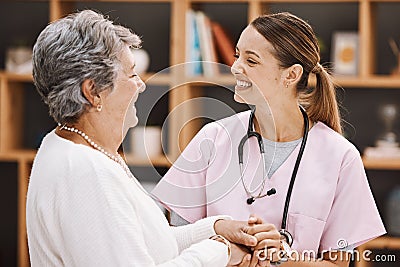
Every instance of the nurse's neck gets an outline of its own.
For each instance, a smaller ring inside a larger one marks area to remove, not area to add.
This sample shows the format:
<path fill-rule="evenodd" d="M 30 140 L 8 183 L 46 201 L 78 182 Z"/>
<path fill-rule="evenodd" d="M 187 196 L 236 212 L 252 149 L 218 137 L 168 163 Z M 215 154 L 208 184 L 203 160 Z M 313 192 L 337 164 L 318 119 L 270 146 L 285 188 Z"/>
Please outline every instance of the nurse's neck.
<path fill-rule="evenodd" d="M 255 130 L 261 134 L 265 138 L 272 141 L 279 142 L 287 142 L 296 140 L 300 139 L 303 135 L 304 129 L 304 121 L 303 116 L 301 112 L 297 103 L 284 105 L 283 106 L 281 102 L 279 106 L 265 107 L 258 107 L 256 108 L 254 124 Z"/>

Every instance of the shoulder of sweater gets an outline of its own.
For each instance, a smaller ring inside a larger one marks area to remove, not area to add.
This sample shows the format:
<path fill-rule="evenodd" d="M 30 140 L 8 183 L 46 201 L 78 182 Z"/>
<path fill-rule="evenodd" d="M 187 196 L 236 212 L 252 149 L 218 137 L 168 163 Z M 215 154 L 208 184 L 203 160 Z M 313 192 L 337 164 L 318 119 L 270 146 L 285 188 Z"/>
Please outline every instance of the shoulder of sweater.
<path fill-rule="evenodd" d="M 78 173 L 92 172 L 96 170 L 96 173 L 103 172 L 111 173 L 115 171 L 119 171 L 116 164 L 105 155 L 99 151 L 85 145 L 77 144 L 56 135 L 54 131 L 52 131 L 44 138 L 36 156 L 34 161 L 34 165 L 45 165 L 44 167 L 50 172 L 72 171 Z"/>

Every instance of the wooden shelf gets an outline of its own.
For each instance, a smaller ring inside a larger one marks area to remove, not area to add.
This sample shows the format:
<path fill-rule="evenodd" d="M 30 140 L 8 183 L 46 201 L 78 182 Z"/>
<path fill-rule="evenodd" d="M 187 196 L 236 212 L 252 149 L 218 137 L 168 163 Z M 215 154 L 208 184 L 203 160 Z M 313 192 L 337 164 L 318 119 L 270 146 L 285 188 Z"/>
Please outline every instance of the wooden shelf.
<path fill-rule="evenodd" d="M 400 248 L 400 237 L 381 236 L 357 247 L 358 252 L 361 252 L 358 254 L 363 255 L 364 251 L 369 250 L 380 249 L 384 249 L 399 250 Z M 374 259 L 372 258 L 368 259 L 370 260 L 365 259 L 361 256 L 360 257 L 359 259 L 354 261 L 354 266 L 357 267 L 371 267 L 376 265 L 373 265 Z M 369 257 L 371 255 L 369 254 L 365 256 Z"/>
<path fill-rule="evenodd" d="M 366 243 L 360 246 L 358 249 L 363 250 L 370 248 L 373 249 L 400 249 L 400 237 L 383 236 L 378 238 L 377 238 Z"/>
<path fill-rule="evenodd" d="M 222 75 L 210 76 L 187 76 L 183 78 L 182 83 L 193 85 L 219 85 L 223 86 L 234 85 L 236 82 L 234 76 L 231 74 L 220 74 Z"/>
<path fill-rule="evenodd" d="M 333 76 L 333 79 L 338 86 L 348 88 L 381 88 L 396 89 L 400 89 L 400 76 L 379 75 L 373 75 L 368 77 L 348 76 Z M 314 75 L 311 75 L 309 81 L 309 86 L 315 86 L 316 82 Z"/>
<path fill-rule="evenodd" d="M 190 2 L 195 3 L 247 3 L 252 1 L 250 0 L 193 0 Z"/>
<path fill-rule="evenodd" d="M 28 82 L 32 83 L 33 82 L 33 78 L 31 74 L 20 74 L 3 71 L 0 71 L 0 78 L 5 79 L 12 82 Z"/>
<path fill-rule="evenodd" d="M 368 169 L 387 170 L 400 170 L 400 159 L 377 159 L 365 158 L 363 157 L 364 168 Z"/>
<path fill-rule="evenodd" d="M 148 73 L 140 75 L 141 79 L 148 85 L 162 85 L 160 86 L 166 85 L 166 86 L 170 85 L 172 78 L 170 74 L 162 73 Z"/>
<path fill-rule="evenodd" d="M 33 160 L 36 154 L 36 150 L 10 150 L 12 151 L 0 152 L 0 161 L 24 161 L 33 162 Z"/>
<path fill-rule="evenodd" d="M 386 76 L 382 75 L 380 76 L 373 76 L 362 78 L 364 77 L 348 77 L 338 76 L 334 77 L 335 81 L 341 86 L 346 87 L 352 87 L 375 88 L 394 88 L 399 89 L 400 87 L 400 76 Z"/>
<path fill-rule="evenodd" d="M 96 1 L 112 3 L 113 2 L 118 3 L 122 2 L 135 3 L 167 3 L 175 1 L 173 0 L 96 0 Z M 82 2 L 82 0 L 62 0 L 59 2 Z M 44 1 L 42 0 L 36 0 L 39 1 Z"/>
<path fill-rule="evenodd" d="M 327 0 L 323 1 L 319 0 L 264 0 L 261 2 L 268 3 L 317 3 L 321 4 L 326 3 L 356 3 L 365 0 Z"/>

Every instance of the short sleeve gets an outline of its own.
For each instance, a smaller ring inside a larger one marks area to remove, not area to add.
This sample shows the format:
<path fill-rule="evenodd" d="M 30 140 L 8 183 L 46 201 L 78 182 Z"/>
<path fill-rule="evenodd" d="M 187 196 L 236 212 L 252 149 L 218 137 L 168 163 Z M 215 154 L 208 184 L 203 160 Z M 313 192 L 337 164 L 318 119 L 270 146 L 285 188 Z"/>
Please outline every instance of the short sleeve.
<path fill-rule="evenodd" d="M 352 152 L 347 158 L 342 165 L 340 172 L 334 200 L 331 210 L 328 217 L 324 231 L 321 238 L 320 247 L 320 251 L 325 250 L 339 249 L 351 244 L 356 247 L 370 240 L 386 233 L 385 229 L 380 216 L 370 188 L 361 158 L 357 150 Z"/>
<path fill-rule="evenodd" d="M 188 222 L 194 222 L 202 218 L 206 217 L 206 180 L 207 170 L 214 151 L 214 141 L 210 136 L 209 132 L 206 133 L 207 126 L 206 124 L 191 141 L 177 160 L 165 175 L 152 192 L 166 207 L 167 209 L 172 210 Z"/>

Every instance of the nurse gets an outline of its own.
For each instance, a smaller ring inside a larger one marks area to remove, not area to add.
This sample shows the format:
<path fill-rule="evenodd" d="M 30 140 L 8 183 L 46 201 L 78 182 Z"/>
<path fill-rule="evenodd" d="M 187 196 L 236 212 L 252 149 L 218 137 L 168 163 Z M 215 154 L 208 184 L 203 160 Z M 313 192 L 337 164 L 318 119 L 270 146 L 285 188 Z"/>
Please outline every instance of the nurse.
<path fill-rule="evenodd" d="M 237 81 L 234 98 L 237 102 L 246 103 L 253 107 L 253 111 L 243 112 L 224 119 L 207 124 L 193 139 L 153 192 L 158 197 L 172 210 L 172 223 L 192 222 L 211 215 L 227 214 L 238 220 L 247 220 L 250 214 L 256 214 L 275 229 L 290 235 L 284 241 L 296 252 L 314 251 L 316 256 L 325 251 L 332 251 L 339 255 L 385 233 L 383 225 L 371 192 L 359 152 L 342 134 L 341 121 L 333 83 L 329 74 L 320 63 L 319 46 L 311 26 L 301 19 L 289 13 L 278 13 L 258 17 L 243 30 L 236 46 L 236 60 L 231 69 Z M 348 260 L 325 256 L 323 261 L 313 261 L 314 266 L 348 266 Z M 305 259 L 301 257 L 296 259 L 290 258 L 291 266 L 304 266 Z M 307 85 L 310 73 L 316 75 L 316 86 L 311 88 Z M 268 230 L 263 238 L 268 240 Z"/>

